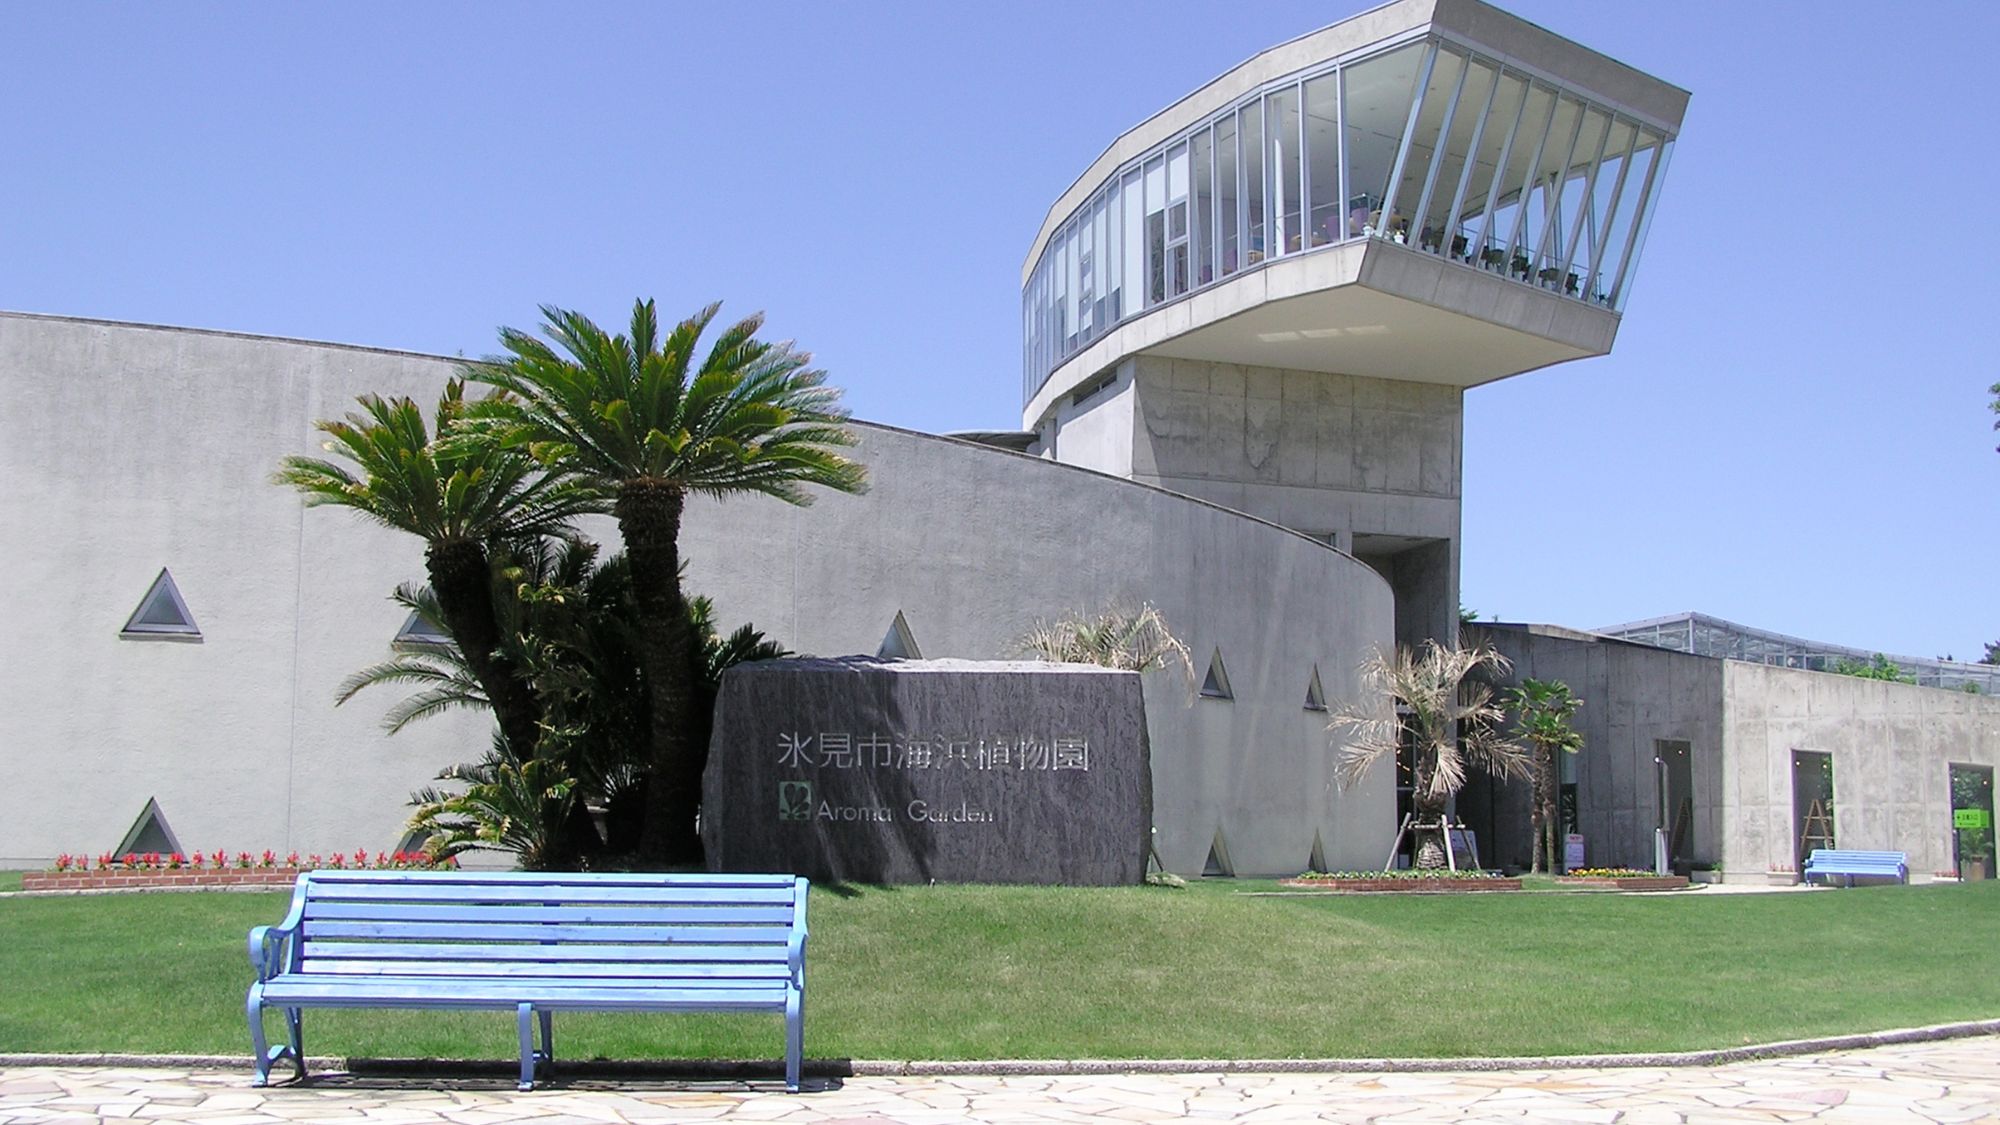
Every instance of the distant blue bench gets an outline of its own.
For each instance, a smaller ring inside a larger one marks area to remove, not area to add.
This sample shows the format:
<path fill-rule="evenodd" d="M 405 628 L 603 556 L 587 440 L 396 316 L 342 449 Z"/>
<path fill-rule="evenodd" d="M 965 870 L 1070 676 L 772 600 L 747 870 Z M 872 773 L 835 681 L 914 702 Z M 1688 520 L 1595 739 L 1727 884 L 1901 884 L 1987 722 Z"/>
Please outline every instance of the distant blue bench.
<path fill-rule="evenodd" d="M 288 1056 L 303 1079 L 302 1010 L 308 1007 L 513 1010 L 517 1014 L 521 1090 L 532 1089 L 537 1063 L 552 1062 L 552 1014 L 557 1011 L 774 1011 L 786 1017 L 786 1088 L 798 1091 L 803 1057 L 804 953 L 808 880 L 786 875 L 707 875 L 318 871 L 300 874 L 286 920 L 250 931 L 247 949 L 258 979 L 248 990 L 247 1011 L 254 1048 L 257 1086 L 266 1085 L 272 1064 Z M 288 1042 L 269 1048 L 263 1026 L 266 1008 L 284 1012 Z M 532 1027 L 539 1020 L 540 1047 Z"/>
<path fill-rule="evenodd" d="M 1855 876 L 1871 876 L 1888 877 L 1906 883 L 1908 879 L 1907 853 L 1897 852 L 1816 849 L 1810 854 L 1803 871 L 1804 880 L 1810 884 L 1814 875 L 1843 876 L 1850 887 Z"/>

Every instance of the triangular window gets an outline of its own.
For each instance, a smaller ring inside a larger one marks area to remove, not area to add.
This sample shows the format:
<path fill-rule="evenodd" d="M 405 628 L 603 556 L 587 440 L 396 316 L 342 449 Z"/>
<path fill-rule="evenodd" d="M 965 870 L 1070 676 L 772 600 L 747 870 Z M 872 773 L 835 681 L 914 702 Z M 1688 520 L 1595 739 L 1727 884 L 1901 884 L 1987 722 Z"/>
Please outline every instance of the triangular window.
<path fill-rule="evenodd" d="M 391 642 L 396 645 L 442 648 L 453 647 L 454 641 L 450 634 L 417 612 L 412 611 Z"/>
<path fill-rule="evenodd" d="M 1203 877 L 1234 877 L 1233 867 L 1230 863 L 1227 848 L 1221 831 L 1218 827 L 1202 871 Z"/>
<path fill-rule="evenodd" d="M 921 654 L 902 612 L 898 610 L 878 649 L 877 656 L 884 659 L 921 659 Z"/>
<path fill-rule="evenodd" d="M 1304 709 L 1314 711 L 1326 711 L 1327 707 L 1318 669 L 1315 663 L 1312 669 L 1305 696 Z"/>
<path fill-rule="evenodd" d="M 1320 833 L 1316 831 L 1309 856 L 1307 871 L 1323 873 L 1329 870 L 1325 857 L 1323 843 Z"/>
<path fill-rule="evenodd" d="M 174 636 L 199 638 L 201 634 L 168 571 L 164 567 L 120 632 L 125 636 Z"/>
<path fill-rule="evenodd" d="M 164 817 L 155 799 L 149 799 L 147 804 L 112 854 L 121 856 L 129 853 L 170 855 L 182 851 L 177 839 Z"/>
<path fill-rule="evenodd" d="M 1234 699 L 1228 677 L 1218 647 L 1213 653 L 1209 667 L 1200 688 L 1200 695 L 1207 698 L 1222 699 Z"/>

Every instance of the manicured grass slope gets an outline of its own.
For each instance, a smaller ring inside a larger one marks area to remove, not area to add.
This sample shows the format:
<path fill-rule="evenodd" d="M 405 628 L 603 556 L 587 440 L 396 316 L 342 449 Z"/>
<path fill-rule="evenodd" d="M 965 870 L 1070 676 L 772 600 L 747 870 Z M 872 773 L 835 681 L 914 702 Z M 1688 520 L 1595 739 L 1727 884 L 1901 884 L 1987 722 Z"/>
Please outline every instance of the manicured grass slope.
<path fill-rule="evenodd" d="M 809 958 L 808 1053 L 815 1057 L 896 1058 L 1248 1057 L 1521 1054 L 1697 1048 L 2000 1015 L 2000 953 L 1989 938 L 2000 913 L 2000 884 L 1755 895 L 1244 896 L 1245 883 L 1206 884 L 1184 890 L 943 887 L 815 892 Z M 287 899 L 281 894 L 166 894 L 0 900 L 0 1051 L 247 1052 L 241 1000 L 250 977 L 242 941 L 249 926 L 280 919 Z M 776 1017 L 568 1015 L 557 1020 L 559 1057 L 775 1057 L 782 1037 Z M 309 1053 L 504 1058 L 512 1054 L 511 1013 L 334 1012 L 307 1015 Z"/>

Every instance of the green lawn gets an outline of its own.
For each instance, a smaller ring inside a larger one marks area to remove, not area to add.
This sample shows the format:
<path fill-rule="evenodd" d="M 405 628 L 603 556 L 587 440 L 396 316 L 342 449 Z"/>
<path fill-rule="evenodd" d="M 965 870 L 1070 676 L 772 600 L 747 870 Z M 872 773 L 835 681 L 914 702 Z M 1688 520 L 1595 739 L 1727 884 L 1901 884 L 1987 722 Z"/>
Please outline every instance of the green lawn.
<path fill-rule="evenodd" d="M 23 871 L 10 871 L 0 870 L 0 892 L 18 891 L 21 887 Z"/>
<path fill-rule="evenodd" d="M 1515 1054 L 1701 1048 L 2000 1015 L 2000 949 L 1991 939 L 2000 911 L 2000 883 L 1762 895 L 1497 894 L 1474 896 L 1255 896 L 1236 893 L 1269 885 L 1214 881 L 1183 890 L 950 887 L 814 892 L 807 1049 L 813 1057 L 898 1058 L 1248 1057 Z M 281 918 L 284 894 L 162 894 L 0 900 L 0 1051 L 247 1052 L 241 1000 L 250 977 L 242 942 L 248 927 Z M 558 1055 L 775 1057 L 782 1041 L 777 1017 L 582 1015 L 558 1019 Z M 309 1053 L 510 1058 L 511 1013 L 314 1012 L 306 1017 Z"/>

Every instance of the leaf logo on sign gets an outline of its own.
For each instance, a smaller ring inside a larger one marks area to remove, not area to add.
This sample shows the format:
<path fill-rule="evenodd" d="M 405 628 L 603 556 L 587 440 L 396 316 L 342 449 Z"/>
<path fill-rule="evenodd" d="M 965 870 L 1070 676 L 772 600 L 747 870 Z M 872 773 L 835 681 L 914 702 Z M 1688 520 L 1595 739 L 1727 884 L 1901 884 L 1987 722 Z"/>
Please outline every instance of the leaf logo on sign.
<path fill-rule="evenodd" d="M 781 821 L 805 821 L 811 819 L 813 802 L 812 795 L 812 783 L 805 781 L 780 781 L 778 788 L 778 816 Z"/>

